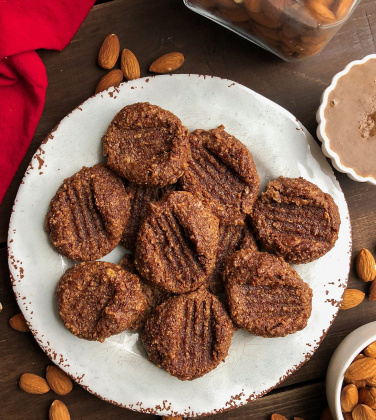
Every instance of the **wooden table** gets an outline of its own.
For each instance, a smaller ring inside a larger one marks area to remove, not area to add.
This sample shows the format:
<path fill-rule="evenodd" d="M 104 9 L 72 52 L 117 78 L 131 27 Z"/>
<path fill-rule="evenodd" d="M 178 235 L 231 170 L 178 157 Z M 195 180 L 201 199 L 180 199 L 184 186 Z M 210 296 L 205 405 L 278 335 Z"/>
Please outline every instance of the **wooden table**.
<path fill-rule="evenodd" d="M 44 110 L 31 145 L 0 208 L 0 298 L 3 308 L 0 318 L 1 331 L 0 350 L 0 419 L 47 419 L 49 406 L 56 397 L 52 392 L 44 395 L 28 395 L 17 387 L 18 379 L 23 372 L 31 372 L 42 375 L 50 362 L 30 333 L 20 333 L 9 327 L 8 320 L 19 311 L 12 290 L 8 272 L 6 244 L 7 231 L 12 205 L 23 175 L 32 156 L 45 137 L 64 116 L 94 93 L 97 82 L 105 73 L 96 63 L 98 50 L 104 38 L 110 33 L 117 33 L 123 48 L 130 48 L 140 60 L 141 76 L 147 76 L 150 63 L 160 55 L 173 51 L 181 51 L 187 59 L 178 73 L 192 73 L 213 75 L 233 80 L 250 88 L 281 105 L 295 115 L 314 136 L 316 128 L 315 115 L 323 89 L 329 84 L 333 75 L 344 68 L 348 62 L 376 52 L 376 1 L 362 0 L 349 21 L 340 30 L 321 54 L 306 61 L 295 63 L 287 63 L 227 30 L 187 9 L 181 0 L 116 0 L 95 5 L 69 45 L 63 52 L 39 51 L 46 66 L 49 84 Z M 266 396 L 245 406 L 209 417 L 218 420 L 241 419 L 269 419 L 271 414 L 277 412 L 290 418 L 318 419 L 326 406 L 325 387 L 325 374 L 329 360 L 335 348 L 346 335 L 359 326 L 376 319 L 376 304 L 366 298 L 358 307 L 339 313 L 327 335 L 311 360 Z M 345 175 L 336 173 L 349 205 L 353 234 L 353 253 L 348 286 L 367 292 L 368 285 L 358 279 L 354 270 L 354 260 L 360 249 L 366 247 L 375 253 L 376 237 L 376 188 L 368 184 L 355 183 Z M 76 384 L 73 391 L 60 399 L 69 407 L 72 419 L 148 419 L 152 416 L 123 409 L 102 401 Z"/>

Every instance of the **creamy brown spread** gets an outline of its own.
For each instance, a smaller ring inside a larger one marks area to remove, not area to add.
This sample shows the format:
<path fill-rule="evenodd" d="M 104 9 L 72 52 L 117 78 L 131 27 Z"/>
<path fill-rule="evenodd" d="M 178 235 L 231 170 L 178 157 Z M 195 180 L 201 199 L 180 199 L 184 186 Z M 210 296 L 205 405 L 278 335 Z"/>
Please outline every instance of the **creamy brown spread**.
<path fill-rule="evenodd" d="M 339 157 L 342 164 L 347 167 L 353 168 L 357 174 L 364 177 L 370 176 L 376 179 L 376 59 L 371 59 L 360 65 L 356 65 L 346 74 L 339 79 L 336 86 L 329 96 L 328 103 L 324 113 L 326 121 L 325 131 L 329 139 L 330 147 Z"/>

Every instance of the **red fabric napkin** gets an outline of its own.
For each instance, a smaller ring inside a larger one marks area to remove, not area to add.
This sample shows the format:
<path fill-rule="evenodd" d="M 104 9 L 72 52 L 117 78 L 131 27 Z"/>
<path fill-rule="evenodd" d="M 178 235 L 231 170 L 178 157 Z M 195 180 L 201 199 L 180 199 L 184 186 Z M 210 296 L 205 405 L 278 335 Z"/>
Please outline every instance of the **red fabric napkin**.
<path fill-rule="evenodd" d="M 29 146 L 42 112 L 44 104 L 47 85 L 47 77 L 44 65 L 35 50 L 42 48 L 47 49 L 62 50 L 68 44 L 93 5 L 96 0 L 1 0 L 0 5 L 0 204 Z"/>

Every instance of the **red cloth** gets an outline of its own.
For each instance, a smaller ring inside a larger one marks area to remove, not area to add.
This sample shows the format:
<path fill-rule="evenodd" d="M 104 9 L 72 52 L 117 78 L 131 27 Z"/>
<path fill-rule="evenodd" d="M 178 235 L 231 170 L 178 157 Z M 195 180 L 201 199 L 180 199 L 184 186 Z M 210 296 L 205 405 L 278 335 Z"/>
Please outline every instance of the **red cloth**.
<path fill-rule="evenodd" d="M 47 85 L 47 77 L 44 65 L 35 50 L 39 48 L 61 50 L 66 47 L 93 5 L 96 0 L 0 0 L 0 7 L 0 204 L 29 146 L 42 112 L 44 104 Z"/>

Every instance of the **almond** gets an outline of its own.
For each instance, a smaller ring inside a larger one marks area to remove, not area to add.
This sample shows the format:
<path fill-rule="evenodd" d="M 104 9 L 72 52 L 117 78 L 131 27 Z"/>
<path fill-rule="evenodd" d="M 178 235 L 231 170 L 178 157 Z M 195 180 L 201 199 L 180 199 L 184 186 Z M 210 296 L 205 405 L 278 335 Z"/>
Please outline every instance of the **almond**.
<path fill-rule="evenodd" d="M 354 0 L 336 0 L 336 1 L 333 8 L 333 12 L 338 20 L 340 20 L 344 18 L 348 13 L 350 9 L 350 8 L 354 2 Z"/>
<path fill-rule="evenodd" d="M 329 407 L 326 407 L 323 411 L 320 417 L 320 420 L 333 420 L 333 418 L 329 409 Z"/>
<path fill-rule="evenodd" d="M 344 420 L 353 420 L 353 418 L 351 414 L 352 413 L 343 413 L 343 416 Z"/>
<path fill-rule="evenodd" d="M 98 55 L 98 63 L 101 67 L 105 69 L 109 69 L 113 68 L 117 61 L 119 56 L 120 48 L 120 43 L 118 37 L 114 34 L 109 34 L 103 42 Z"/>
<path fill-rule="evenodd" d="M 376 415 L 373 410 L 369 407 L 365 405 L 361 404 L 359 404 L 354 408 L 352 412 L 352 416 L 353 420 L 376 420 Z"/>
<path fill-rule="evenodd" d="M 357 257 L 356 264 L 356 268 L 358 276 L 364 281 L 367 282 L 374 280 L 376 276 L 376 263 L 374 258 L 370 251 L 364 248 L 359 252 Z"/>
<path fill-rule="evenodd" d="M 40 376 L 30 373 L 25 373 L 20 377 L 19 384 L 20 388 L 26 392 L 32 394 L 42 394 L 47 393 L 50 389 L 45 379 Z"/>
<path fill-rule="evenodd" d="M 329 8 L 325 6 L 324 2 L 321 0 L 309 0 L 306 4 L 307 7 L 315 18 L 319 20 L 320 22 L 325 23 L 333 23 L 336 21 L 336 17 L 333 13 Z"/>
<path fill-rule="evenodd" d="M 369 290 L 369 298 L 370 300 L 375 301 L 376 299 L 376 280 L 373 280 L 371 284 Z"/>
<path fill-rule="evenodd" d="M 120 69 L 116 69 L 111 71 L 104 76 L 102 78 L 99 82 L 96 88 L 95 92 L 96 94 L 114 86 L 117 86 L 122 82 L 123 78 L 123 73 Z"/>
<path fill-rule="evenodd" d="M 368 406 L 373 409 L 376 409 L 376 388 L 372 387 L 368 387 L 370 388 L 363 388 L 359 390 L 359 403 L 364 404 Z"/>
<path fill-rule="evenodd" d="M 49 412 L 49 420 L 70 420 L 70 415 L 68 410 L 65 404 L 62 402 L 58 400 L 54 400 L 50 407 Z"/>
<path fill-rule="evenodd" d="M 340 309 L 343 310 L 354 308 L 362 302 L 366 294 L 359 290 L 355 289 L 346 289 L 344 293 L 342 303 Z"/>
<path fill-rule="evenodd" d="M 376 374 L 372 376 L 371 377 L 366 379 L 366 385 L 370 387 L 376 387 Z"/>
<path fill-rule="evenodd" d="M 274 413 L 276 414 L 272 414 L 271 416 L 271 420 L 286 420 L 288 419 L 284 416 L 280 414 Z"/>
<path fill-rule="evenodd" d="M 371 357 L 376 358 L 376 341 L 375 341 L 371 343 L 364 349 L 364 351 L 365 355 Z"/>
<path fill-rule="evenodd" d="M 128 49 L 124 49 L 122 52 L 121 57 L 121 69 L 123 73 L 126 80 L 132 80 L 136 79 L 140 77 L 140 68 L 139 63 L 135 55 Z"/>
<path fill-rule="evenodd" d="M 366 357 L 359 359 L 354 362 L 350 364 L 345 373 L 345 381 L 358 380 L 365 380 L 375 375 L 376 373 L 376 359 L 369 357 Z"/>
<path fill-rule="evenodd" d="M 28 332 L 30 331 L 25 319 L 22 313 L 17 313 L 19 314 L 14 315 L 9 321 L 10 326 L 14 329 L 21 332 Z"/>
<path fill-rule="evenodd" d="M 153 62 L 148 70 L 151 72 L 160 74 L 172 72 L 172 71 L 176 70 L 182 66 L 184 62 L 184 57 L 182 53 L 178 52 L 171 52 L 160 57 Z"/>
<path fill-rule="evenodd" d="M 340 398 L 341 406 L 343 412 L 351 412 L 353 409 L 358 403 L 358 391 L 355 385 L 351 384 L 347 385 L 342 389 Z"/>
<path fill-rule="evenodd" d="M 60 395 L 66 395 L 72 390 L 73 386 L 71 379 L 58 367 L 53 365 L 48 365 L 46 371 L 46 379 L 48 384 L 52 390 L 56 393 Z"/>

